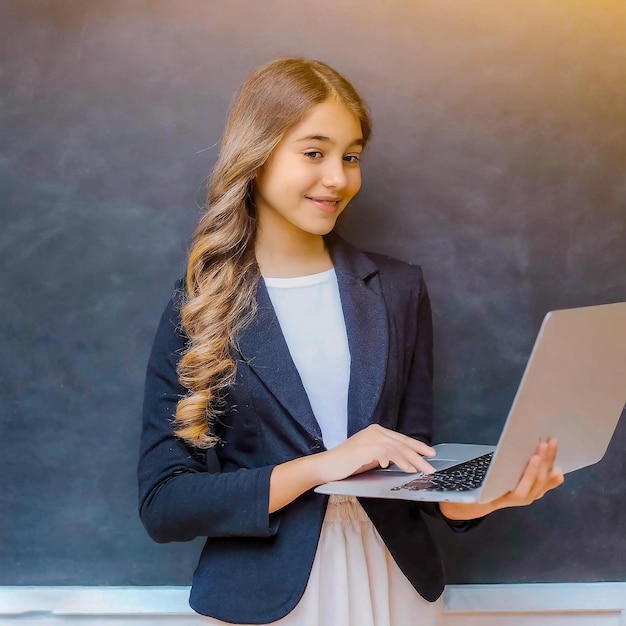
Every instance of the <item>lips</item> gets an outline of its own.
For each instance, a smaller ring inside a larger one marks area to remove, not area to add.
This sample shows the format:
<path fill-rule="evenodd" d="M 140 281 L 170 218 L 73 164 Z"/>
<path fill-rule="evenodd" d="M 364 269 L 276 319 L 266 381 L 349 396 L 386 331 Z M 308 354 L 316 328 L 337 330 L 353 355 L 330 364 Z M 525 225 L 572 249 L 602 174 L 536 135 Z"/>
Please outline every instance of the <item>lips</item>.
<path fill-rule="evenodd" d="M 333 197 L 329 196 L 309 197 L 306 198 L 316 204 L 318 208 L 325 212 L 332 212 L 336 211 L 342 198 Z"/>

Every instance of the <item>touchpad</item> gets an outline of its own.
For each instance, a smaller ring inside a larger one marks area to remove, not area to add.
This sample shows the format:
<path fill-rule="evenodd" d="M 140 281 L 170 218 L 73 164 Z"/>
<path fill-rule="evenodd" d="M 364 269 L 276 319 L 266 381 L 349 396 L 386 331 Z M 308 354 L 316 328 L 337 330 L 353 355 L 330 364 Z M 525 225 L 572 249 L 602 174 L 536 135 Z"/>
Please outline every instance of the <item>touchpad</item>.
<path fill-rule="evenodd" d="M 430 464 L 436 471 L 449 468 L 460 463 L 459 459 L 445 458 L 436 458 L 432 459 L 427 459 Z"/>
<path fill-rule="evenodd" d="M 451 467 L 460 463 L 461 461 L 448 457 L 446 458 L 441 457 L 435 458 L 424 457 L 425 460 L 437 471 Z M 401 473 L 406 474 L 401 468 L 394 464 L 390 464 L 387 468 L 382 468 L 382 471 L 391 472 L 397 472 Z"/>

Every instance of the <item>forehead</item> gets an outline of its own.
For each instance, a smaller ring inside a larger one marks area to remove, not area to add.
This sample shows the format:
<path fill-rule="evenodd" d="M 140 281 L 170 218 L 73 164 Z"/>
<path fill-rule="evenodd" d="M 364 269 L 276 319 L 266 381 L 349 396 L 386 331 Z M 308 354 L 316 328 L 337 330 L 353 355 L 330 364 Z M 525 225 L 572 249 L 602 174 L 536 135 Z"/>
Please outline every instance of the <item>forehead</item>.
<path fill-rule="evenodd" d="M 348 146 L 357 143 L 362 143 L 363 137 L 360 121 L 354 114 L 341 104 L 333 100 L 328 100 L 321 103 L 315 104 L 309 111 L 303 120 L 291 129 L 285 136 L 284 140 L 296 142 L 314 138 L 328 138 L 331 142 Z"/>

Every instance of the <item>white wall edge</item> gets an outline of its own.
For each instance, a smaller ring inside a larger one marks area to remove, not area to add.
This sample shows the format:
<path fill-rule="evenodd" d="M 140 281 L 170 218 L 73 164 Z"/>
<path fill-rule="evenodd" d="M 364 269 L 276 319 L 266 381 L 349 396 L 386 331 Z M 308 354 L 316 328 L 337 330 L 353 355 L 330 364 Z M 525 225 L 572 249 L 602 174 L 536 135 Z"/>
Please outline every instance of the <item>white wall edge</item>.
<path fill-rule="evenodd" d="M 9 617 L 30 614 L 55 616 L 92 615 L 104 616 L 127 615 L 151 615 L 156 616 L 197 615 L 188 605 L 189 587 L 141 587 L 137 586 L 127 587 L 104 586 L 92 587 L 78 587 L 10 586 L 0 588 L 0 616 Z"/>
<path fill-rule="evenodd" d="M 626 582 L 603 582 L 599 583 L 544 583 L 522 584 L 466 585 L 449 585 L 444 592 L 444 614 L 475 612 L 488 613 L 538 613 L 561 612 L 613 612 L 626 611 Z"/>
<path fill-rule="evenodd" d="M 36 616 L 61 616 L 90 615 L 109 616 L 122 615 L 183 616 L 196 615 L 188 605 L 189 587 L 71 587 L 9 586 L 0 588 L 0 617 Z M 443 615 L 451 615 L 457 613 L 525 613 L 578 612 L 626 612 L 626 582 L 603 583 L 555 583 L 476 585 L 449 585 L 444 592 Z"/>

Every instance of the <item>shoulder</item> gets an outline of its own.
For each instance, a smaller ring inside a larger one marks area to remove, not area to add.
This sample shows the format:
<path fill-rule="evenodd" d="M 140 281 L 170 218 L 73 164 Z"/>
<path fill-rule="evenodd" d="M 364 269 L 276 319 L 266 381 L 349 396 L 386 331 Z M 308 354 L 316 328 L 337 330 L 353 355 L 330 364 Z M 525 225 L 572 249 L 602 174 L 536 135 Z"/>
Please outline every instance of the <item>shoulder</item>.
<path fill-rule="evenodd" d="M 362 250 L 333 233 L 328 241 L 333 259 L 342 271 L 346 271 L 362 279 L 366 279 L 375 274 L 379 274 L 383 281 L 395 283 L 400 285 L 413 284 L 421 284 L 423 280 L 422 268 L 418 265 L 405 262 L 391 256 L 379 253 Z"/>
<path fill-rule="evenodd" d="M 363 251 L 334 234 L 328 242 L 337 271 L 348 278 L 343 285 L 364 285 L 383 295 L 388 309 L 395 316 L 403 317 L 405 316 L 414 317 L 418 310 L 429 311 L 429 298 L 421 267 L 416 264 L 411 264 L 388 255 L 375 252 Z"/>
<path fill-rule="evenodd" d="M 423 280 L 423 273 L 420 265 L 409 263 L 387 255 L 365 251 L 363 253 L 376 265 L 384 279 L 399 281 L 402 283 L 421 283 Z"/>
<path fill-rule="evenodd" d="M 375 264 L 378 270 L 377 276 L 386 300 L 391 310 L 395 310 L 401 317 L 405 315 L 412 316 L 425 305 L 429 308 L 429 298 L 421 266 L 408 263 L 387 255 L 377 253 L 363 252 Z"/>
<path fill-rule="evenodd" d="M 163 352 L 167 354 L 177 353 L 187 345 L 188 339 L 182 327 L 181 315 L 181 311 L 186 299 L 186 290 L 184 278 L 175 282 L 172 294 L 163 311 L 156 330 L 153 346 L 153 353 Z"/>
<path fill-rule="evenodd" d="M 161 325 L 171 326 L 177 329 L 180 329 L 181 321 L 181 312 L 187 298 L 187 294 L 184 279 L 181 278 L 175 282 L 171 295 L 163 311 L 161 318 Z"/>

